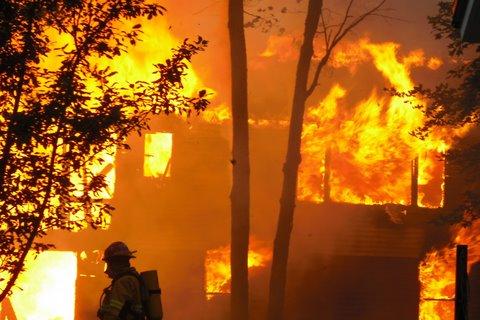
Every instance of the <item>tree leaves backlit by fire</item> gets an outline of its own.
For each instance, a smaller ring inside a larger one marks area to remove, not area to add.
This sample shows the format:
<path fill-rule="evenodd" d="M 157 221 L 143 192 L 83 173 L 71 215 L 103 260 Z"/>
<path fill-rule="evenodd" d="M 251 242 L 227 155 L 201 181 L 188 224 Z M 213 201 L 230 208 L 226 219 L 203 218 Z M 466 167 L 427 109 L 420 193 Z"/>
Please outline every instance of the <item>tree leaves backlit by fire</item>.
<path fill-rule="evenodd" d="M 117 149 L 129 149 L 125 139 L 132 133 L 140 133 L 148 128 L 148 120 L 155 114 L 188 114 L 201 112 L 209 103 L 203 90 L 186 95 L 187 85 L 184 81 L 193 55 L 205 49 L 207 41 L 202 38 L 175 43 L 163 52 L 162 58 L 142 64 L 144 68 L 126 67 L 128 52 L 140 39 L 143 22 L 162 14 L 165 10 L 162 6 L 141 1 L 98 0 L 92 2 L 72 1 L 9 1 L 2 10 L 12 13 L 1 17 L 3 31 L 0 40 L 0 132 L 0 205 L 2 214 L 0 218 L 0 270 L 10 273 L 7 283 L 1 282 L 0 301 L 9 293 L 18 275 L 23 269 L 24 261 L 31 250 L 42 251 L 53 246 L 37 241 L 51 229 L 77 230 L 87 225 L 96 228 L 106 226 L 112 206 L 103 199 L 111 197 L 108 184 L 113 177 L 110 170 L 103 170 L 108 156 L 113 157 Z M 154 38 L 160 40 L 170 32 L 165 29 Z M 143 61 L 136 54 L 131 59 Z M 148 78 L 141 77 L 148 68 Z M 106 149 L 109 155 L 102 154 Z"/>

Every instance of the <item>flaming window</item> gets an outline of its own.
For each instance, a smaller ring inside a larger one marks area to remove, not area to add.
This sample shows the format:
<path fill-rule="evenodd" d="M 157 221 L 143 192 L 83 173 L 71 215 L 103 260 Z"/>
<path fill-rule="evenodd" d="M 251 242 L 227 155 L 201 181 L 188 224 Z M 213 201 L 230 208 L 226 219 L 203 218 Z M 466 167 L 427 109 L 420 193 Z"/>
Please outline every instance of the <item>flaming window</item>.
<path fill-rule="evenodd" d="M 216 294 L 229 294 L 230 292 L 231 271 L 230 260 L 230 246 L 226 246 L 215 249 L 208 250 L 206 254 L 205 265 L 205 291 L 207 299 L 208 300 L 212 299 Z M 268 261 L 270 261 L 272 254 L 270 248 L 254 248 L 248 251 L 248 268 L 265 267 Z"/>
<path fill-rule="evenodd" d="M 145 135 L 145 146 L 144 169 L 144 176 L 157 178 L 160 177 L 170 177 L 170 165 L 172 153 L 173 137 L 172 133 L 158 132 L 157 133 Z"/>
<path fill-rule="evenodd" d="M 21 319 L 52 319 L 73 320 L 75 307 L 75 288 L 77 273 L 77 258 L 75 252 L 49 251 L 39 254 L 35 260 L 33 255 L 28 258 L 26 264 L 26 271 L 21 274 L 17 282 L 17 287 L 22 289 L 14 289 L 13 293 L 8 302 L 1 305 L 3 308 L 7 306 L 9 310 L 4 310 L 10 313 L 15 313 L 16 318 Z"/>
<path fill-rule="evenodd" d="M 116 179 L 115 170 L 115 162 L 116 148 L 111 148 L 108 150 L 106 150 L 99 155 L 99 161 L 93 164 L 91 168 L 92 174 L 97 175 L 101 174 L 101 175 L 105 176 L 105 180 L 107 184 L 106 188 L 96 195 L 94 196 L 98 199 L 112 199 L 115 189 L 115 177 Z"/>
<path fill-rule="evenodd" d="M 437 158 L 452 145 L 452 138 L 461 132 L 436 131 L 422 141 L 409 134 L 423 125 L 425 120 L 422 111 L 411 106 L 424 105 L 424 101 L 414 98 L 407 99 L 395 96 L 382 95 L 379 88 L 372 88 L 369 95 L 360 100 L 352 98 L 347 86 L 341 83 L 334 83 L 323 99 L 306 111 L 302 137 L 302 161 L 299 173 L 298 190 L 298 200 L 318 202 L 331 200 L 337 202 L 369 204 L 383 204 L 390 203 L 434 208 L 443 207 L 443 181 L 444 163 Z M 375 43 L 365 38 L 347 45 L 336 53 L 333 59 L 335 68 L 346 67 L 355 76 L 358 64 L 366 62 L 372 63 L 384 80 L 386 87 L 393 87 L 402 93 L 414 87 L 412 67 L 422 67 L 436 70 L 443 61 L 435 57 L 428 59 L 422 50 L 414 50 L 402 56 L 399 51 L 399 45 L 392 42 L 382 43 Z M 410 164 L 414 160 L 417 166 L 413 175 Z"/>

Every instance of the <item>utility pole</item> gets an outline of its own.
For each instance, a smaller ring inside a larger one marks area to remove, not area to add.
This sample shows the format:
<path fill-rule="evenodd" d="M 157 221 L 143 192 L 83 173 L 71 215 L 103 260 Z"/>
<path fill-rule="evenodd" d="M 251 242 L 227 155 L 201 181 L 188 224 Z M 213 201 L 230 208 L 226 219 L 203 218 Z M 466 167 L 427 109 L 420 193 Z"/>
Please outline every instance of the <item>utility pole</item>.
<path fill-rule="evenodd" d="M 411 170 L 411 206 L 414 207 L 418 207 L 418 187 L 419 167 L 419 160 L 418 156 L 412 161 Z"/>
<path fill-rule="evenodd" d="M 457 245 L 456 252 L 456 270 L 455 293 L 455 320 L 468 320 L 468 293 L 469 289 L 468 282 L 467 263 L 468 261 L 468 245 Z"/>
<path fill-rule="evenodd" d="M 463 41 L 467 42 L 476 43 L 480 43 L 480 0 L 455 0 L 454 5 L 454 12 L 452 22 L 452 26 L 460 30 L 461 37 Z"/>

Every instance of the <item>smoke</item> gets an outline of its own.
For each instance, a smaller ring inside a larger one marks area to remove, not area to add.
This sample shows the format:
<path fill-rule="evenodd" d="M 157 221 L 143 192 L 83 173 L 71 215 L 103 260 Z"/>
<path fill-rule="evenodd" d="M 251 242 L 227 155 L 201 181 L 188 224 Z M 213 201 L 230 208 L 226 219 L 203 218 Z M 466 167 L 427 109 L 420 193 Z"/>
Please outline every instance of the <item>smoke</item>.
<path fill-rule="evenodd" d="M 382 90 L 387 86 L 408 89 L 416 83 L 441 77 L 444 58 L 438 44 L 430 37 L 424 18 L 434 7 L 421 1 L 397 2 L 395 4 L 399 16 L 409 18 L 409 23 L 375 19 L 359 29 L 339 46 L 308 105 L 304 135 L 302 172 L 299 182 L 299 202 L 292 241 L 287 313 L 290 319 L 310 319 L 328 313 L 335 319 L 378 319 L 372 300 L 401 308 L 384 297 L 378 297 L 363 277 L 370 277 L 377 282 L 394 281 L 395 273 L 405 275 L 406 287 L 393 294 L 398 301 L 418 306 L 418 298 L 412 302 L 405 292 L 417 290 L 416 265 L 423 243 L 422 233 L 416 229 L 407 227 L 401 207 L 390 203 L 408 205 L 410 200 L 410 163 L 420 152 L 420 198 L 424 206 L 441 206 L 443 175 L 443 166 L 435 156 L 451 143 L 444 140 L 444 133 L 423 144 L 408 134 L 422 119 L 418 110 L 407 110 L 403 102 L 395 101 Z M 166 319 L 223 319 L 228 312 L 229 296 L 224 295 L 208 301 L 205 294 L 206 271 L 205 260 L 209 250 L 228 246 L 230 239 L 229 195 L 231 182 L 230 72 L 226 1 L 195 1 L 179 0 L 164 2 L 169 11 L 165 17 L 143 23 L 145 32 L 141 43 L 113 66 L 119 69 L 118 81 L 151 77 L 151 64 L 168 57 L 169 51 L 184 38 L 200 35 L 210 41 L 207 51 L 194 58 L 185 89 L 187 93 L 206 88 L 212 95 L 212 106 L 205 114 L 187 119 L 171 116 L 153 119 L 148 134 L 171 133 L 171 152 L 169 176 L 151 177 L 144 175 L 145 137 L 131 136 L 128 141 L 132 149 L 117 151 L 115 162 L 115 189 L 111 202 L 116 207 L 109 229 L 104 231 L 82 231 L 72 235 L 50 234 L 60 249 L 69 251 L 102 250 L 112 241 L 121 240 L 138 251 L 134 264 L 139 271 L 158 269 Z M 286 22 L 284 34 L 266 34 L 253 29 L 247 29 L 249 69 L 249 105 L 251 130 L 252 236 L 271 244 L 275 232 L 296 64 L 301 38 L 306 2 L 292 1 L 297 7 L 281 18 Z M 94 316 L 101 291 L 108 284 L 101 263 L 79 262 L 79 272 L 96 276 L 77 278 L 77 315 L 81 319 Z M 260 319 L 267 300 L 269 263 L 255 271 L 251 286 L 253 311 Z M 329 144 L 332 144 L 331 199 L 340 203 L 323 205 L 325 158 Z M 335 314 L 334 307 L 351 300 L 365 302 L 356 304 L 347 315 Z M 365 292 L 376 299 L 359 300 Z M 322 50 L 320 38 L 314 47 L 318 53 Z M 398 315 L 412 320 L 410 313 Z M 330 296 L 325 288 L 331 289 L 336 295 Z"/>

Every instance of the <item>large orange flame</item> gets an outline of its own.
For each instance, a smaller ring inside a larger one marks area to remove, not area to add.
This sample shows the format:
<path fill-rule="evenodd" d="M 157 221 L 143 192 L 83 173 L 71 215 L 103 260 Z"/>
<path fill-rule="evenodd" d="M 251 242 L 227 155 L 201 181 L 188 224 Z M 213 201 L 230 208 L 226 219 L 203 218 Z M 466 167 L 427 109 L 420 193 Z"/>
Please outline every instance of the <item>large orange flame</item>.
<path fill-rule="evenodd" d="M 410 203 L 411 163 L 415 158 L 419 157 L 418 194 L 419 205 L 426 207 L 441 207 L 443 200 L 443 162 L 439 161 L 438 156 L 449 148 L 452 142 L 443 131 L 435 132 L 423 141 L 410 135 L 412 131 L 424 124 L 423 111 L 410 107 L 424 102 L 410 97 L 410 105 L 402 98 L 381 94 L 382 88 L 373 87 L 369 96 L 352 107 L 345 104 L 349 94 L 341 83 L 335 83 L 321 102 L 307 110 L 302 137 L 302 159 L 298 187 L 298 196 L 300 200 L 320 202 L 324 199 L 325 158 L 329 153 L 330 180 L 330 197 L 333 201 L 370 204 L 397 203 L 406 205 Z M 392 87 L 401 92 L 411 90 L 414 86 L 410 70 L 415 66 L 438 68 L 442 61 L 437 58 L 427 59 L 421 50 L 413 51 L 401 58 L 398 52 L 399 45 L 393 42 L 381 43 L 374 43 L 367 39 L 362 39 L 353 45 L 342 47 L 334 56 L 332 60 L 335 67 L 347 66 L 354 74 L 358 63 L 371 62 L 386 81 L 384 87 Z"/>

